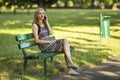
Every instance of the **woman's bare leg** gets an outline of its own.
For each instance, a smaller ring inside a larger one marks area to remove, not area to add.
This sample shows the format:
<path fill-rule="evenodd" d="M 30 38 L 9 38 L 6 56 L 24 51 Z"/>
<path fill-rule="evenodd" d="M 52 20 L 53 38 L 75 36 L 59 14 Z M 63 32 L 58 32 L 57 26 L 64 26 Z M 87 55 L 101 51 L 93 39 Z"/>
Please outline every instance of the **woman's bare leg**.
<path fill-rule="evenodd" d="M 65 58 L 66 62 L 67 65 L 72 64 L 73 64 L 72 57 L 71 59 L 70 47 L 68 42 L 65 38 L 63 44 L 59 50 L 60 51 L 64 51 Z"/>
<path fill-rule="evenodd" d="M 65 38 L 63 44 L 59 50 L 60 51 L 64 51 L 64 56 L 66 61 L 67 67 L 70 63 L 70 66 L 72 64 L 73 66 L 73 62 L 71 57 L 70 48 L 70 47 L 68 42 Z M 75 71 L 71 68 L 69 68 L 68 74 L 71 74 L 78 75 L 79 73 Z"/>
<path fill-rule="evenodd" d="M 65 38 L 64 40 L 63 47 L 64 48 L 64 52 L 67 64 L 73 64 L 72 57 L 71 59 L 70 47 L 68 42 Z"/>
<path fill-rule="evenodd" d="M 67 65 L 69 64 L 68 60 L 65 54 L 64 53 L 64 57 Z M 63 45 L 62 45 L 59 50 L 59 52 L 64 52 L 63 47 Z"/>

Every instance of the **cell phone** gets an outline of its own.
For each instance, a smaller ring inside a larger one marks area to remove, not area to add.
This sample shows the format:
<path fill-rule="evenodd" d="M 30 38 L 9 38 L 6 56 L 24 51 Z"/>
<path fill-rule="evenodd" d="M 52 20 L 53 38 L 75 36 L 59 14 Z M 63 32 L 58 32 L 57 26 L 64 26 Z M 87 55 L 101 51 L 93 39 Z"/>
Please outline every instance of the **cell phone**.
<path fill-rule="evenodd" d="M 44 19 L 46 19 L 46 15 L 45 14 Z"/>

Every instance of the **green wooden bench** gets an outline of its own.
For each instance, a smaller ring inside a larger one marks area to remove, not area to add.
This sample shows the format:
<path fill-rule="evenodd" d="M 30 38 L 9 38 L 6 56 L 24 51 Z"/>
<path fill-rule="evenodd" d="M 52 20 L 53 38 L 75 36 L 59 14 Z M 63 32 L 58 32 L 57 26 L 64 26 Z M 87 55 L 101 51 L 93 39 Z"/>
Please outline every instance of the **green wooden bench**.
<path fill-rule="evenodd" d="M 61 53 L 55 54 L 57 53 L 44 52 L 40 52 L 42 51 L 32 54 L 28 54 L 28 51 L 25 50 L 33 46 L 39 46 L 35 43 L 34 38 L 34 37 L 32 33 L 28 33 L 30 34 L 25 34 L 19 35 L 15 37 L 18 42 L 18 46 L 20 50 L 21 48 L 23 55 L 24 63 L 23 67 L 23 71 L 25 71 L 27 65 L 27 61 L 33 59 L 43 59 L 44 67 L 44 75 L 48 74 L 47 73 L 47 59 L 50 58 L 52 63 L 53 60 L 53 58 L 56 54 L 57 55 Z M 74 49 L 75 48 L 70 46 L 72 52 L 74 50 Z M 51 39 L 55 40 L 55 37 L 53 36 L 49 38 L 51 38 Z"/>

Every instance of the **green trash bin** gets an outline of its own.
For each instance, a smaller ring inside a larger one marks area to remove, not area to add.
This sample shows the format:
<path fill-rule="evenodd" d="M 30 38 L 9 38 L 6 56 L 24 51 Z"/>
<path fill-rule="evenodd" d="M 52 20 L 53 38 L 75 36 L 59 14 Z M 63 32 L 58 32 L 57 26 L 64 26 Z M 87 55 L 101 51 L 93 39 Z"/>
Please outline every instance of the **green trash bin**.
<path fill-rule="evenodd" d="M 110 16 L 103 16 L 101 13 L 100 15 L 100 37 L 103 38 L 109 38 L 110 36 Z"/>

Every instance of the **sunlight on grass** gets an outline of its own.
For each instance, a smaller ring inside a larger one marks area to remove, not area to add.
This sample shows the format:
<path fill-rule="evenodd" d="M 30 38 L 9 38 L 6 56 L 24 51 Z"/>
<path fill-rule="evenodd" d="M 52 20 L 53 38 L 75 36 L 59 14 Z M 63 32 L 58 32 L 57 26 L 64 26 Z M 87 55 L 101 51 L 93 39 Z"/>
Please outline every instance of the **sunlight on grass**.
<path fill-rule="evenodd" d="M 4 26 L 11 25 L 21 22 L 18 20 L 14 21 L 5 21 L 3 24 Z"/>
<path fill-rule="evenodd" d="M 63 10 L 65 9 L 60 10 L 54 9 L 48 9 L 47 12 L 49 20 L 51 25 L 54 30 L 55 35 L 57 39 L 65 38 L 69 41 L 71 46 L 75 47 L 75 51 L 72 54 L 73 61 L 80 67 L 83 65 L 86 65 L 92 67 L 101 64 L 101 63 L 106 61 L 111 57 L 115 56 L 120 55 L 120 51 L 119 53 L 120 47 L 120 23 L 119 18 L 120 16 L 119 11 L 103 10 L 105 11 L 99 10 L 73 10 L 69 9 Z M 35 79 L 42 80 L 51 80 L 53 76 L 59 74 L 62 69 L 65 71 L 67 70 L 64 58 L 64 55 L 60 55 L 55 57 L 53 63 L 52 64 L 48 62 L 49 69 L 48 73 L 48 77 L 44 77 L 43 74 L 43 62 L 39 60 L 31 61 L 29 61 L 28 67 L 25 75 L 20 75 L 22 74 L 23 60 L 23 56 L 21 50 L 19 50 L 17 44 L 18 44 L 15 39 L 15 36 L 21 34 L 25 34 L 30 33 L 32 32 L 31 27 L 31 25 L 33 17 L 33 10 L 30 15 L 25 14 L 25 11 L 18 11 L 21 12 L 15 15 L 14 15 L 8 12 L 3 14 L 0 14 L 0 18 L 3 20 L 0 20 L 0 38 L 1 42 L 0 51 L 0 61 L 1 59 L 0 68 L 0 79 L 1 77 L 5 80 L 11 79 L 16 80 L 22 79 L 21 78 L 21 77 L 25 78 L 27 80 L 37 80 Z M 105 15 L 110 15 L 111 17 L 110 34 L 110 38 L 103 38 L 101 42 L 100 40 L 99 19 L 99 14 L 102 13 Z M 27 52 L 34 53 L 38 51 L 38 49 L 37 48 L 33 48 L 36 50 L 32 50 L 32 48 L 27 50 L 29 51 Z M 5 65 L 8 64 L 9 66 Z M 90 12 L 92 11 L 93 13 Z"/>
<path fill-rule="evenodd" d="M 31 33 L 33 31 L 30 29 L 25 28 L 27 29 L 18 29 L 10 30 L 11 29 L 6 30 L 2 29 L 0 30 L 0 34 L 9 34 L 13 35 L 24 34 Z M 22 30 L 22 32 L 20 31 Z"/>
<path fill-rule="evenodd" d="M 3 80 L 9 80 L 9 76 L 8 72 L 1 72 L 0 75 L 0 79 Z"/>
<path fill-rule="evenodd" d="M 34 78 L 31 76 L 32 77 L 28 76 L 26 76 L 25 74 L 24 79 L 31 80 L 36 80 L 36 78 Z"/>

